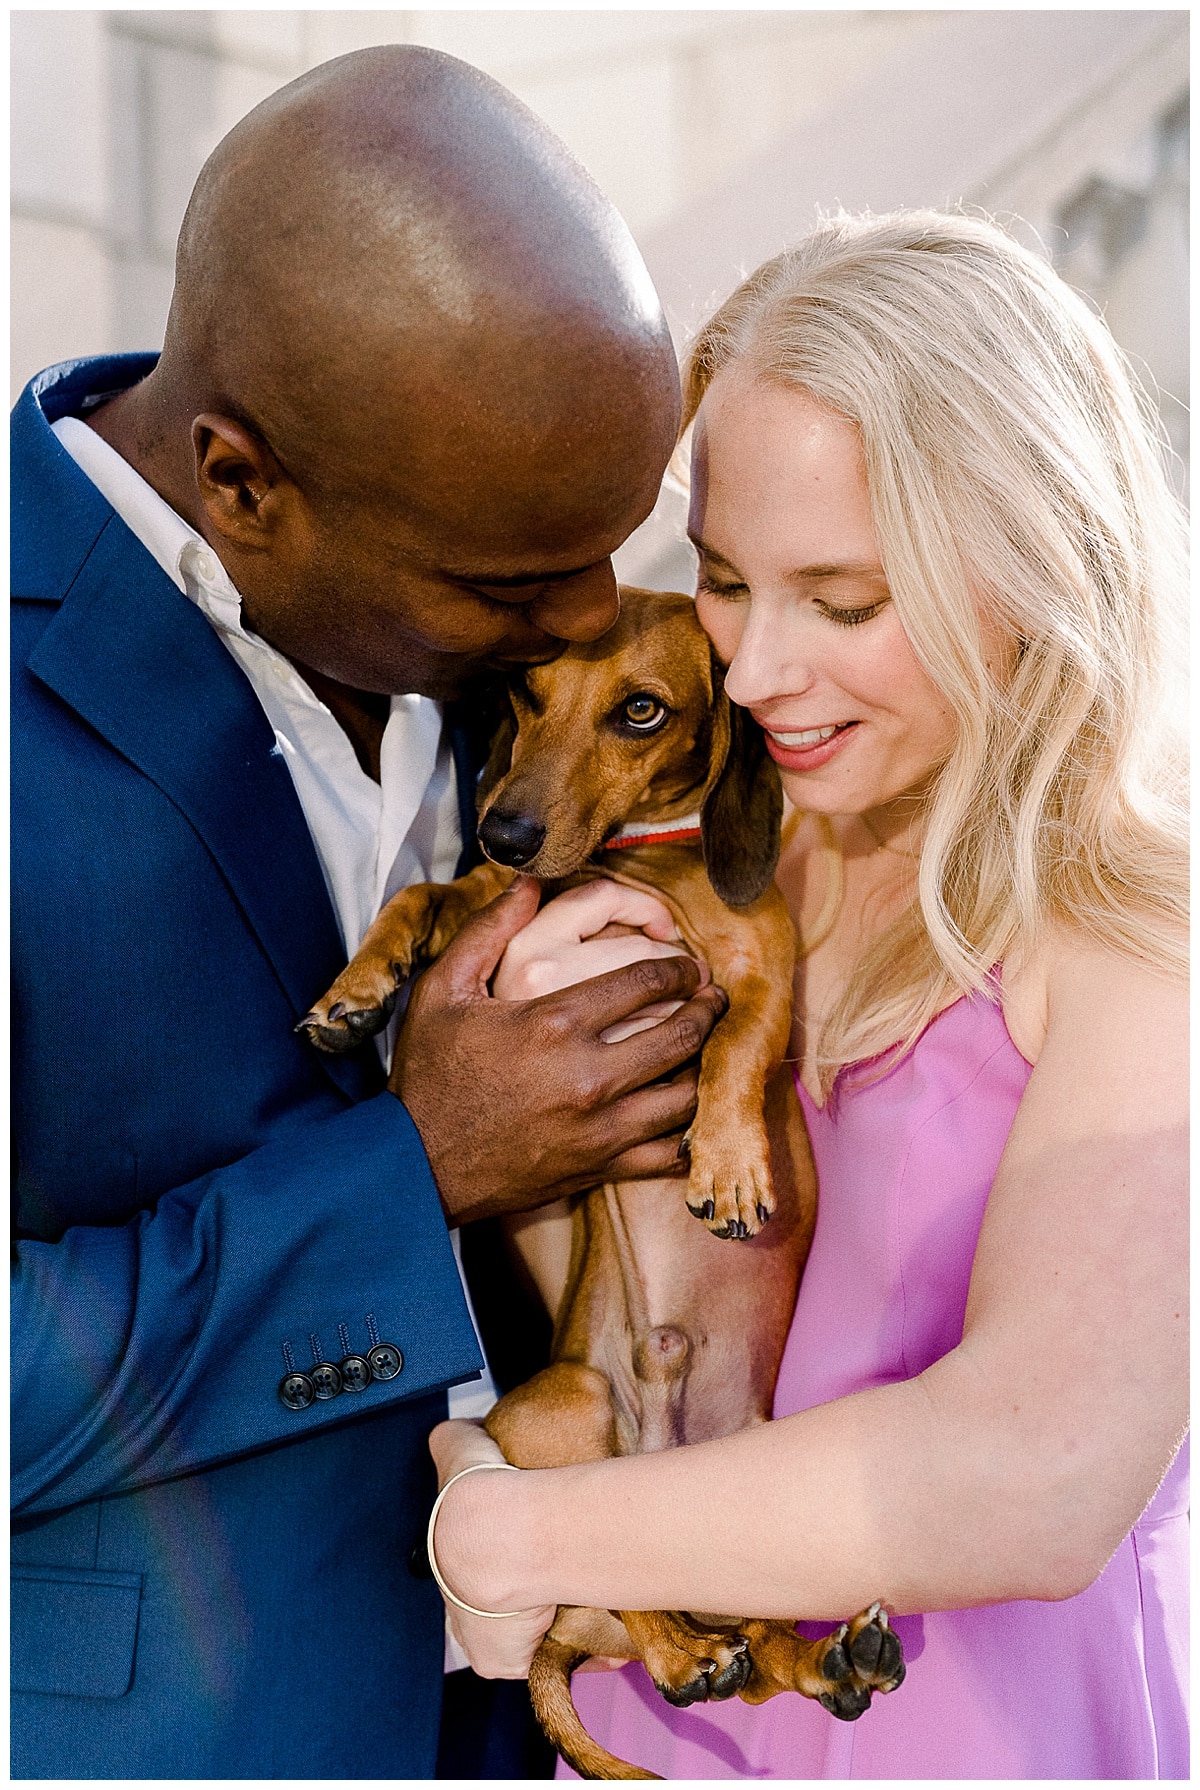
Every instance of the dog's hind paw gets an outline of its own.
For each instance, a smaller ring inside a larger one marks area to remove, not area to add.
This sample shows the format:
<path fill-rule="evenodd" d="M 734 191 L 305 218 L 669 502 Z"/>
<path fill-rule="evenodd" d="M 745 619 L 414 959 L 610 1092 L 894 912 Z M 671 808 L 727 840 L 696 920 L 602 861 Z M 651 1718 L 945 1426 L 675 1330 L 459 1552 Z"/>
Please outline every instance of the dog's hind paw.
<path fill-rule="evenodd" d="M 901 1645 L 881 1604 L 875 1603 L 827 1636 L 814 1640 L 800 1638 L 790 1625 L 776 1621 L 744 1620 L 740 1625 L 750 1643 L 752 1673 L 742 1694 L 746 1701 L 757 1704 L 787 1689 L 817 1701 L 838 1720 L 855 1721 L 868 1710 L 874 1693 L 887 1694 L 902 1684 L 905 1674 Z"/>
<path fill-rule="evenodd" d="M 817 1701 L 840 1720 L 856 1721 L 869 1707 L 873 1692 L 888 1694 L 904 1680 L 905 1670 L 899 1639 L 888 1623 L 886 1611 L 877 1602 L 835 1631 L 817 1665 L 817 1670 L 826 1683 L 826 1689 L 815 1692 Z"/>
<path fill-rule="evenodd" d="M 699 1702 L 728 1699 L 739 1693 L 749 1679 L 751 1664 L 747 1640 L 735 1631 L 712 1631 L 703 1629 L 681 1613 L 656 1612 L 622 1613 L 622 1617 L 661 1696 L 675 1707 L 686 1707 Z"/>

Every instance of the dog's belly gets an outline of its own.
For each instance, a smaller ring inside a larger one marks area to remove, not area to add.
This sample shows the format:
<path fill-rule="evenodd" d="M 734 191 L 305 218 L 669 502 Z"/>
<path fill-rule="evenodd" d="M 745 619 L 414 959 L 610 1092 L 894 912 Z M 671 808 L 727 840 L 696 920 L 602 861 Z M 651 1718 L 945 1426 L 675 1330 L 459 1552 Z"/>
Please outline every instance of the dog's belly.
<path fill-rule="evenodd" d="M 613 1386 L 626 1451 L 645 1451 L 727 1435 L 769 1416 L 776 1375 L 791 1318 L 806 1235 L 792 1212 L 781 1212 L 757 1238 L 738 1242 L 717 1239 L 687 1211 L 675 1180 L 621 1184 L 614 1192 L 629 1250 L 623 1265 L 616 1248 L 593 1249 L 586 1360 L 606 1374 Z M 597 1207 L 606 1197 L 599 1191 L 589 1196 L 591 1229 L 601 1228 Z M 626 1296 L 631 1263 L 644 1306 Z"/>

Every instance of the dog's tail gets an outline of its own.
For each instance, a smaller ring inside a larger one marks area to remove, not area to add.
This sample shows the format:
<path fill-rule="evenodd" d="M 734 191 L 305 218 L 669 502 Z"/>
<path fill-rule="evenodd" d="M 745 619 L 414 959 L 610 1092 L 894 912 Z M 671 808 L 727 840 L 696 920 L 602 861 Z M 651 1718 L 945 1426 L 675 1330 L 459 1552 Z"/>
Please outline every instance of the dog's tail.
<path fill-rule="evenodd" d="M 563 1758 L 582 1778 L 600 1780 L 635 1779 L 660 1781 L 657 1774 L 625 1763 L 606 1751 L 587 1733 L 574 1706 L 570 1686 L 571 1673 L 588 1655 L 585 1651 L 547 1636 L 540 1645 L 531 1664 L 528 1683 L 532 1705 L 540 1724 Z"/>

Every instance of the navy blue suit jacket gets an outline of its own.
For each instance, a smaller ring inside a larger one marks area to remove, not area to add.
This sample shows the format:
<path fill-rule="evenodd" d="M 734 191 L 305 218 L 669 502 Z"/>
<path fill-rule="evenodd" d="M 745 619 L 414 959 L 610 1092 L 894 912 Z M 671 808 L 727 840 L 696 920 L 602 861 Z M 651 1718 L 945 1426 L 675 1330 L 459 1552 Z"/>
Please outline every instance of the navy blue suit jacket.
<path fill-rule="evenodd" d="M 405 1108 L 385 1090 L 375 1052 L 321 1059 L 292 1030 L 341 965 L 343 949 L 303 812 L 252 687 L 202 614 L 180 593 L 53 437 L 49 423 L 145 376 L 154 357 L 124 356 L 53 367 L 27 387 L 13 414 L 13 917 L 17 1240 L 13 1305 L 13 1774 L 22 1777 L 400 1777 L 432 1775 L 441 1695 L 442 1619 L 436 1588 L 407 1569 L 433 1494 L 425 1437 L 445 1410 L 444 1388 L 473 1376 L 481 1364 L 429 1166 Z M 299 1367 L 369 1348 L 367 1317 L 405 1356 L 397 1378 L 292 1412 L 276 1396 L 289 1346 Z"/>

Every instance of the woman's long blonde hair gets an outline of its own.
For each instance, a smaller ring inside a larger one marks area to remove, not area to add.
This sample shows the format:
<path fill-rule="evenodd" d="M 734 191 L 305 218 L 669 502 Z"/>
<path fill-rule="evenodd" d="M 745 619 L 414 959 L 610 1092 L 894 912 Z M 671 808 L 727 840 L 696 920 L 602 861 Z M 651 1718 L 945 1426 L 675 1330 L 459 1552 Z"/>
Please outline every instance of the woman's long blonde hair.
<path fill-rule="evenodd" d="M 1055 920 L 1173 974 L 1186 967 L 1187 846 L 1182 729 L 1172 691 L 1186 591 L 1184 517 L 1166 479 L 1161 424 L 1105 326 L 1044 262 L 982 217 L 909 211 L 880 217 L 835 216 L 745 280 L 697 335 L 685 371 L 685 420 L 693 418 L 712 379 L 734 360 L 765 382 L 801 387 L 852 421 L 860 433 L 881 559 L 897 610 L 916 655 L 957 716 L 957 740 L 929 798 L 914 905 L 867 952 L 821 1039 L 818 1052 L 826 1088 L 841 1065 L 907 1046 L 954 995 L 989 987 L 993 966 L 1035 946 Z M 987 643 L 998 627 L 1009 646 L 1004 665 L 989 669 Z"/>

